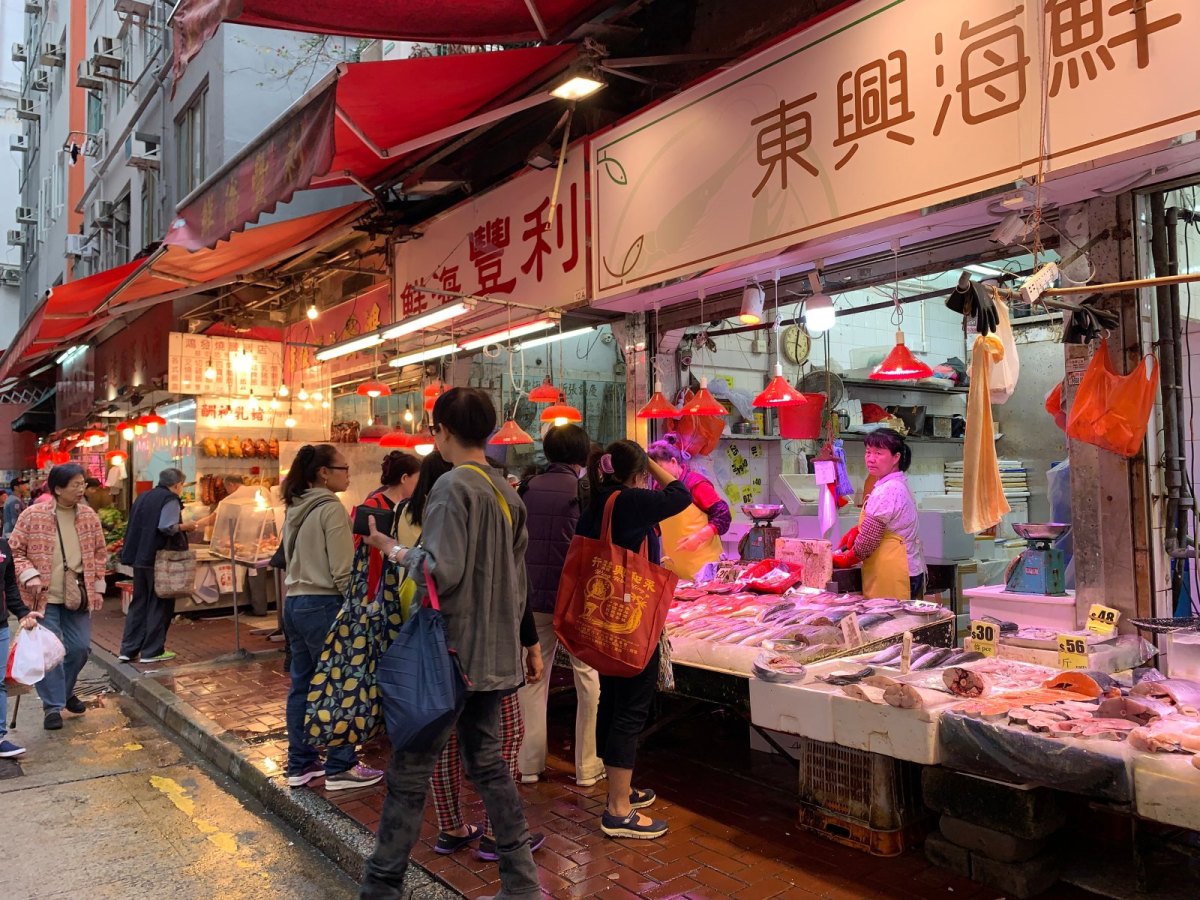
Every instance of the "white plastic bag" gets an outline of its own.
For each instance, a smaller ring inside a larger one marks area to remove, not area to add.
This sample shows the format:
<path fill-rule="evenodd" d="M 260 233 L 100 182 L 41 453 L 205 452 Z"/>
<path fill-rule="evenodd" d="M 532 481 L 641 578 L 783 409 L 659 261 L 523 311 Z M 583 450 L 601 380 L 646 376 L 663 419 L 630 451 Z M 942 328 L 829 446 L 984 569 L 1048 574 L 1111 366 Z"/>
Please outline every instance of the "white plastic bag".
<path fill-rule="evenodd" d="M 62 662 L 65 656 L 65 648 L 57 636 L 47 628 L 39 625 L 30 630 L 21 630 L 17 637 L 12 670 L 13 680 L 28 685 L 33 685 L 41 681 L 47 672 L 52 670 Z"/>
<path fill-rule="evenodd" d="M 1004 352 L 1003 358 L 998 362 L 993 363 L 989 376 L 990 401 L 994 405 L 1004 405 L 1015 391 L 1019 377 L 1020 362 L 1007 308 L 1003 302 L 997 302 L 996 307 L 999 319 L 999 324 L 996 330 L 996 336 L 1000 339 Z"/>

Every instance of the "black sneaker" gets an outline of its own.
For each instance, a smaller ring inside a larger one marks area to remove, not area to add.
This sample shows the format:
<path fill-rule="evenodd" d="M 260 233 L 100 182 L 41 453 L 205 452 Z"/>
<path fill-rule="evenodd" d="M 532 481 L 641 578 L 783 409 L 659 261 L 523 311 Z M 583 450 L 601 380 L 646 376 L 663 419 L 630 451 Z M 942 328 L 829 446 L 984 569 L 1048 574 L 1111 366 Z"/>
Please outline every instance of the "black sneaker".
<path fill-rule="evenodd" d="M 59 730 L 63 728 L 63 719 L 59 712 L 55 711 L 46 714 L 44 718 L 44 730 Z"/>
<path fill-rule="evenodd" d="M 87 712 L 88 708 L 76 695 L 71 695 L 65 705 L 66 710 L 77 715 L 81 715 Z"/>
<path fill-rule="evenodd" d="M 468 834 L 464 836 L 451 835 L 445 832 L 440 832 L 434 848 L 436 854 L 445 855 L 452 854 L 480 838 L 484 832 L 478 826 L 468 825 Z"/>
<path fill-rule="evenodd" d="M 475 854 L 483 861 L 499 861 L 499 856 L 495 840 L 496 839 L 484 836 L 481 840 Z M 535 852 L 542 847 L 546 839 L 545 833 L 530 833 L 530 851 Z"/>

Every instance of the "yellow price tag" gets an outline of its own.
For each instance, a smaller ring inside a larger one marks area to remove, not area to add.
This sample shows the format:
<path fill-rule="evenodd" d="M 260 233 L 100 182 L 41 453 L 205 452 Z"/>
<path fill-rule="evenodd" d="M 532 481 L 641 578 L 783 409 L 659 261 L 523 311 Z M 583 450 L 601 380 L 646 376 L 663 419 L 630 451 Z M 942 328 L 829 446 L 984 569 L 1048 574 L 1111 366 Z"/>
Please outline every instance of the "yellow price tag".
<path fill-rule="evenodd" d="M 996 656 L 999 637 L 999 628 L 992 623 L 979 620 L 972 620 L 970 629 L 971 645 L 973 650 L 982 654 L 986 657 Z"/>
<path fill-rule="evenodd" d="M 1116 629 L 1121 614 L 1118 610 L 1098 604 L 1093 604 L 1088 612 L 1087 629 L 1099 635 L 1111 635 Z"/>
<path fill-rule="evenodd" d="M 1060 670 L 1085 669 L 1089 668 L 1087 640 L 1081 636 L 1066 634 L 1060 634 L 1057 639 L 1058 655 L 1058 662 Z"/>

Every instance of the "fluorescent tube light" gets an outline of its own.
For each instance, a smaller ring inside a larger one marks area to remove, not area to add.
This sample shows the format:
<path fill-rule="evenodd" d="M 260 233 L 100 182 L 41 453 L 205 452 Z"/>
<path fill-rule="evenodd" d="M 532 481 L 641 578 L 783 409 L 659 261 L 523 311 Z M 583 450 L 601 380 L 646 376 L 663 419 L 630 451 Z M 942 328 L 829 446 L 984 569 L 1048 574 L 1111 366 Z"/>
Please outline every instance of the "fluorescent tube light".
<path fill-rule="evenodd" d="M 557 319 L 551 318 L 544 318 L 503 329 L 499 331 L 462 341 L 458 346 L 465 351 L 479 349 L 486 346 L 545 331 L 555 327 L 558 323 Z"/>
<path fill-rule="evenodd" d="M 387 365 L 394 368 L 401 368 L 408 365 L 427 361 L 449 355 L 457 351 L 458 346 L 452 343 L 428 348 L 391 359 Z"/>
<path fill-rule="evenodd" d="M 473 309 L 475 305 L 475 301 L 461 300 L 437 308 L 387 328 L 382 333 L 382 340 L 392 340 L 459 317 Z"/>

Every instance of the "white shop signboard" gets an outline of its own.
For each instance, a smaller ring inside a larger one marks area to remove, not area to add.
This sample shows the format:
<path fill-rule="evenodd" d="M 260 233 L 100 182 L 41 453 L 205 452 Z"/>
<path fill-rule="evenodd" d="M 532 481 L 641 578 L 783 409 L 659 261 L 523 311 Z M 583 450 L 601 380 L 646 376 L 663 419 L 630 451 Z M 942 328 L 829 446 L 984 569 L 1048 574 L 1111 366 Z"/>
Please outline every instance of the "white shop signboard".
<path fill-rule="evenodd" d="M 394 271 L 397 323 L 456 300 L 421 290 L 426 287 L 547 309 L 572 306 L 586 299 L 587 270 L 584 162 L 583 146 L 569 149 L 563 170 L 554 216 L 550 217 L 556 169 L 528 170 L 420 225 L 421 238 L 395 244 Z M 466 320 L 477 320 L 498 308 L 481 305 Z M 515 319 L 528 318 L 532 313 L 514 309 Z"/>
<path fill-rule="evenodd" d="M 283 381 L 282 363 L 282 343 L 184 333 L 171 333 L 169 337 L 168 362 L 168 391 L 175 394 L 199 394 L 271 397 Z M 211 368 L 214 377 L 210 379 L 204 374 Z"/>
<path fill-rule="evenodd" d="M 590 142 L 594 297 L 605 298 L 771 252 L 815 238 L 916 210 L 1038 174 L 1044 93 L 1049 95 L 1045 127 L 1047 173 L 1185 134 L 1200 126 L 1200 82 L 1193 65 L 1200 38 L 1200 4 L 1193 0 L 863 0 L 601 135 Z"/>

